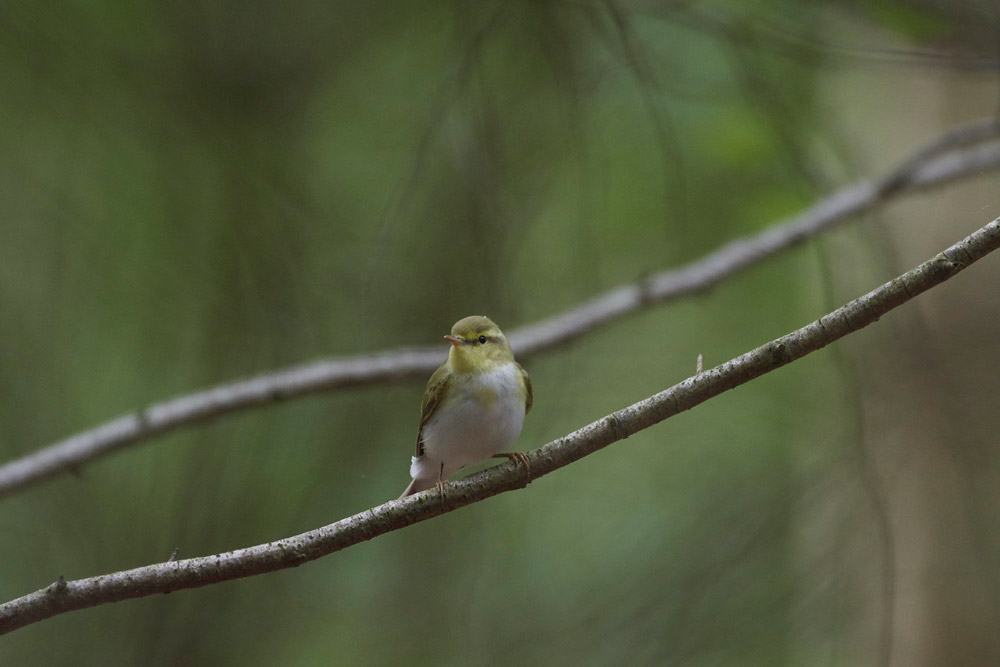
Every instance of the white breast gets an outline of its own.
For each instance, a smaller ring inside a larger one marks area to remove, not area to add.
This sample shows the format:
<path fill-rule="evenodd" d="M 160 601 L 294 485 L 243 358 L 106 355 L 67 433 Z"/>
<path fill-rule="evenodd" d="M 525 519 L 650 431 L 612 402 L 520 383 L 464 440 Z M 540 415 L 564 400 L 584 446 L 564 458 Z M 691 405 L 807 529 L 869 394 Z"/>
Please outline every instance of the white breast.
<path fill-rule="evenodd" d="M 513 362 L 495 370 L 462 378 L 461 382 L 450 388 L 445 400 L 423 428 L 424 456 L 414 460 L 410 475 L 424 477 L 432 473 L 436 482 L 439 470 L 443 480 L 465 466 L 480 462 L 506 449 L 517 437 L 521 431 L 525 414 L 525 400 L 519 370 Z"/>

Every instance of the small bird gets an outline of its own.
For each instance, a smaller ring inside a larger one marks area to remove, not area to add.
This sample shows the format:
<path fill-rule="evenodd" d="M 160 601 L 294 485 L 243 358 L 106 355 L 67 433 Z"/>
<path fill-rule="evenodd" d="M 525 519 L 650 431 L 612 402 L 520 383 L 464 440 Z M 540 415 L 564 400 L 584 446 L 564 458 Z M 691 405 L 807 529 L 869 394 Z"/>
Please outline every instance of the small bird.
<path fill-rule="evenodd" d="M 532 406 L 532 387 L 528 374 L 515 360 L 508 341 L 497 325 L 486 316 L 470 316 L 458 321 L 444 338 L 451 344 L 448 358 L 431 376 L 425 389 L 414 457 L 410 469 L 412 480 L 400 498 L 437 486 L 441 488 L 450 476 L 465 466 L 477 463 L 491 457 L 515 459 L 528 466 L 527 457 L 522 453 L 501 453 L 519 436 L 525 416 Z"/>

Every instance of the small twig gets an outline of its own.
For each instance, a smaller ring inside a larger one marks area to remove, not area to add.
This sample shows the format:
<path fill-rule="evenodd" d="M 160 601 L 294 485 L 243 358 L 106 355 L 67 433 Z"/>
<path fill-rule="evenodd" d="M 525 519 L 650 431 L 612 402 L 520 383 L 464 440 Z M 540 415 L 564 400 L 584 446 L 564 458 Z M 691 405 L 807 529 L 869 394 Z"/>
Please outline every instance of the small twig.
<path fill-rule="evenodd" d="M 957 127 L 930 141 L 878 183 L 878 190 L 882 196 L 903 188 L 908 184 L 919 182 L 924 165 L 933 159 L 950 152 L 992 140 L 1000 134 L 1000 118 L 987 118 Z"/>
<path fill-rule="evenodd" d="M 171 561 L 74 581 L 59 580 L 45 588 L 0 605 L 0 634 L 65 612 L 123 600 L 196 587 L 297 566 L 364 541 L 524 485 L 523 468 L 515 461 L 488 469 L 450 485 L 441 499 L 431 490 L 396 501 L 391 501 L 324 527 L 285 539 L 210 556 Z M 1000 217 L 923 264 L 808 325 L 742 355 L 527 453 L 533 479 L 538 479 L 570 463 L 806 355 L 868 325 L 919 294 L 945 281 L 1000 246 Z"/>

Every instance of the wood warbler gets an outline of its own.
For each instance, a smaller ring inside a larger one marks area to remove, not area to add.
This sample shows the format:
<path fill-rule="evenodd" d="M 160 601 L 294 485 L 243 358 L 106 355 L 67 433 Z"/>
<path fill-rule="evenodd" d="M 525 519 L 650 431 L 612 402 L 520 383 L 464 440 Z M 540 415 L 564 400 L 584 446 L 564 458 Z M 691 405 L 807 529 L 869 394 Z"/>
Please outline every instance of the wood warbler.
<path fill-rule="evenodd" d="M 515 360 L 508 341 L 497 325 L 485 316 L 470 316 L 458 321 L 444 338 L 451 344 L 447 360 L 432 374 L 425 389 L 414 457 L 410 469 L 412 480 L 400 498 L 436 486 L 441 487 L 449 476 L 466 466 L 494 457 L 514 458 L 527 465 L 527 457 L 522 453 L 502 453 L 519 435 L 526 414 L 532 406 L 532 388 L 528 374 Z"/>

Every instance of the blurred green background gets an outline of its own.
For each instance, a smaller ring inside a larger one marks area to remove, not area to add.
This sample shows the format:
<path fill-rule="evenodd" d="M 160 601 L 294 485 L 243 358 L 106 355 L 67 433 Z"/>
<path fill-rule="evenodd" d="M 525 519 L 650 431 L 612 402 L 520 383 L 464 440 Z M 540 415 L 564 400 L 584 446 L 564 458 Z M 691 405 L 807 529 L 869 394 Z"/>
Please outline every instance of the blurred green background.
<path fill-rule="evenodd" d="M 694 260 L 727 241 L 763 229 L 855 179 L 878 176 L 940 131 L 996 112 L 999 14 L 994 2 L 423 2 L 34 3 L 17 0 L 0 5 L 0 454 L 4 462 L 150 402 L 311 359 L 435 343 L 463 315 L 486 313 L 508 331 L 565 310 L 609 288 Z M 1000 618 L 997 434 L 1000 260 L 992 257 L 862 333 L 509 494 L 276 574 L 65 614 L 0 638 L 0 663 L 11 665 L 728 665 L 997 664 Z M 64 577 L 74 579 L 165 560 L 214 553 L 307 531 L 397 496 L 406 483 L 423 384 L 416 382 L 304 398 L 231 416 L 132 447 L 0 501 L 0 599 L 9 600 Z M 889 279 L 1000 215 L 995 172 L 890 205 L 737 276 L 706 294 L 648 309 L 557 350 L 523 359 L 534 381 L 535 405 L 516 447 L 529 450 L 689 376 L 700 353 L 709 367 L 787 332 Z"/>

